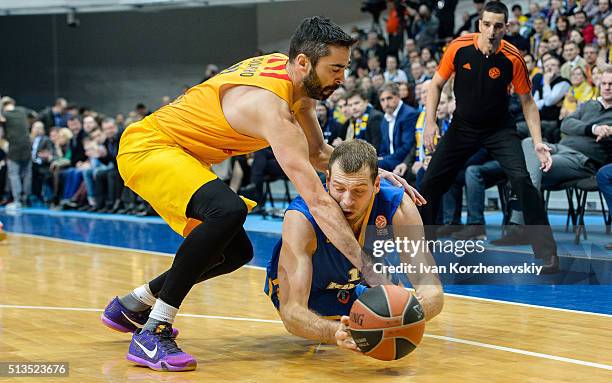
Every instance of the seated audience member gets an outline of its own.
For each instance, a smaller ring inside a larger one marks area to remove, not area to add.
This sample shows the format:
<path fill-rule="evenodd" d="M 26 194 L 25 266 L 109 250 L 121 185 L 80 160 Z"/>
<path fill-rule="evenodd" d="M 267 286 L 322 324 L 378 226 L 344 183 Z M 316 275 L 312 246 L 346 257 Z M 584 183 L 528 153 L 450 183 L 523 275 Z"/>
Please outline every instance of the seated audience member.
<path fill-rule="evenodd" d="M 54 154 L 54 145 L 50 138 L 45 133 L 45 128 L 43 122 L 37 121 L 32 126 L 31 132 L 32 148 L 32 195 L 36 198 L 41 200 L 46 203 L 52 198 L 51 190 L 48 186 L 51 178 L 51 174 L 49 170 L 49 166 Z M 57 134 L 57 128 L 54 133 Z"/>
<path fill-rule="evenodd" d="M 398 85 L 394 83 L 386 83 L 379 92 L 379 99 L 385 113 L 381 125 L 381 143 L 378 151 L 379 161 L 379 167 L 386 170 L 392 171 L 403 161 L 414 146 L 415 134 L 415 126 L 419 113 L 412 107 L 403 103 L 400 98 Z"/>
<path fill-rule="evenodd" d="M 570 77 L 571 86 L 564 99 L 560 113 L 559 119 L 563 119 L 568 115 L 576 111 L 577 106 L 592 99 L 595 93 L 595 88 L 587 81 L 586 74 L 583 68 L 577 65 L 571 72 L 571 79 Z"/>
<path fill-rule="evenodd" d="M 473 164 L 466 167 L 465 174 L 465 182 L 467 209 L 467 225 L 459 231 L 453 233 L 452 237 L 459 240 L 478 239 L 486 239 L 486 233 L 484 212 L 485 208 L 485 192 L 487 188 L 494 186 L 507 178 L 500 164 L 487 155 L 486 162 L 479 164 Z"/>
<path fill-rule="evenodd" d="M 564 182 L 593 176 L 605 162 L 612 128 L 609 123 L 612 119 L 612 65 L 604 67 L 600 85 L 600 97 L 596 100 L 589 101 L 578 107 L 577 111 L 565 118 L 561 124 L 561 130 L 563 137 L 559 144 L 548 144 L 552 157 L 552 165 L 548 172 L 543 173 L 540 167 L 540 163 L 535 154 L 530 137 L 522 141 L 527 167 L 535 188 L 556 186 Z M 509 231 L 507 236 L 495 244 L 516 244 L 524 235 L 518 227 L 512 227 Z M 511 221 L 514 225 L 523 224 L 522 214 L 514 210 Z"/>
<path fill-rule="evenodd" d="M 383 117 L 382 113 L 376 110 L 373 106 L 368 104 L 366 96 L 363 91 L 357 89 L 346 94 L 345 98 L 347 102 L 347 107 L 350 112 L 350 121 L 345 132 L 338 137 L 343 141 L 354 139 L 363 139 L 371 144 L 376 148 L 380 147 L 381 135 L 380 128 Z"/>
<path fill-rule="evenodd" d="M 573 69 L 577 66 L 582 66 L 580 67 L 586 68 L 586 62 L 580 55 L 580 49 L 577 43 L 573 41 L 569 40 L 564 43 L 563 50 L 563 56 L 565 63 L 561 67 L 560 71 L 560 75 L 564 78 L 568 80 L 570 79 L 571 71 Z"/>
<path fill-rule="evenodd" d="M 406 74 L 403 70 L 398 68 L 397 58 L 392 55 L 388 55 L 386 61 L 386 70 L 384 73 L 384 77 L 386 82 L 396 82 L 394 83 L 403 82 L 407 82 L 408 78 Z"/>
<path fill-rule="evenodd" d="M 542 131 L 542 135 L 545 140 L 552 143 L 558 142 L 559 136 L 559 116 L 563 99 L 570 87 L 569 81 L 561 76 L 559 70 L 559 59 L 555 57 L 551 56 L 544 62 L 544 72 L 541 83 L 533 83 L 534 99 L 540 113 Z M 520 123 L 518 129 L 519 134 L 523 137 L 528 137 L 529 135 L 526 123 Z"/>
<path fill-rule="evenodd" d="M 343 126 L 334 119 L 327 106 L 325 102 L 317 102 L 316 109 L 316 115 L 322 130 L 325 142 L 331 145 L 334 141 L 340 135 L 343 130 Z"/>
<path fill-rule="evenodd" d="M 608 163 L 599 170 L 596 177 L 598 186 L 605 199 L 608 208 L 608 212 L 612 211 L 612 163 Z M 612 242 L 605 245 L 607 250 L 612 250 Z M 612 150 L 612 147 L 608 148 Z"/>

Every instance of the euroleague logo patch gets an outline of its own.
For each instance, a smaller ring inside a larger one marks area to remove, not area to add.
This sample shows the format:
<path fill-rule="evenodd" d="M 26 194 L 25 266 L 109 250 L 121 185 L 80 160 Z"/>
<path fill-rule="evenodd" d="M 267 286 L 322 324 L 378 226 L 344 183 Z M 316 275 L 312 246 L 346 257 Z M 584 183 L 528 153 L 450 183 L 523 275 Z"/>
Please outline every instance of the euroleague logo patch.
<path fill-rule="evenodd" d="M 385 216 L 383 215 L 378 215 L 376 218 L 375 222 L 375 226 L 379 229 L 382 229 L 386 227 L 387 225 L 387 221 Z"/>
<path fill-rule="evenodd" d="M 488 74 L 490 78 L 495 79 L 499 78 L 501 74 L 501 73 L 499 69 L 500 68 L 494 67 L 490 69 L 489 68 Z"/>

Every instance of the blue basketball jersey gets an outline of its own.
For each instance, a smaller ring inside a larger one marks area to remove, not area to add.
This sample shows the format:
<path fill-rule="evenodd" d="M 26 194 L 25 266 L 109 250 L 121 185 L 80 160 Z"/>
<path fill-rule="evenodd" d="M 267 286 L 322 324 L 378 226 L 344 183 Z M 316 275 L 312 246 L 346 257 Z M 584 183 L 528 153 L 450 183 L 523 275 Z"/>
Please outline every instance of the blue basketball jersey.
<path fill-rule="evenodd" d="M 353 303 L 357 297 L 354 289 L 361 279 L 360 273 L 342 253 L 333 246 L 320 229 L 310 212 L 305 202 L 300 196 L 292 201 L 287 210 L 296 210 L 303 214 L 308 220 L 314 229 L 317 239 L 317 247 L 312 257 L 312 278 L 310 294 L 308 302 L 309 309 L 325 317 L 337 317 L 348 314 Z M 388 238 L 392 236 L 392 220 L 396 210 L 400 206 L 404 192 L 403 188 L 394 186 L 386 180 L 381 180 L 380 191 L 374 197 L 369 207 L 364 220 L 367 224 L 362 227 L 359 241 L 362 247 L 371 248 L 371 243 L 377 239 Z M 278 264 L 282 242 L 281 238 L 274 248 L 272 256 L 267 266 L 267 277 L 264 289 L 265 293 L 269 295 L 275 307 L 279 308 L 279 296 L 281 292 L 278 285 Z M 368 226 L 376 230 L 366 230 Z"/>

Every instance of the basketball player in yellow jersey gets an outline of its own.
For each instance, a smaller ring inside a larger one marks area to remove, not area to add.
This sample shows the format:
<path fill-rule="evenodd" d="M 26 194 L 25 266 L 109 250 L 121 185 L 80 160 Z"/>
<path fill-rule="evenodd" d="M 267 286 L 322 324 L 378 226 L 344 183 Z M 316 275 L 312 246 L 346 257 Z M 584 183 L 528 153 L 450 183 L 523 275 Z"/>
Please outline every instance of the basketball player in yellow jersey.
<path fill-rule="evenodd" d="M 210 164 L 218 163 L 230 156 L 244 154 L 271 146 L 277 160 L 308 206 L 312 215 L 329 240 L 365 275 L 373 274 L 362 260 L 362 251 L 338 204 L 326 193 L 314 169 L 325 171 L 332 148 L 324 143 L 322 133 L 315 114 L 315 100 L 324 100 L 343 83 L 353 39 L 326 18 L 313 17 L 303 20 L 292 38 L 288 56 L 275 54 L 248 59 L 232 66 L 209 80 L 188 90 L 183 96 L 139 122 L 129 126 L 122 135 L 118 157 L 118 167 L 125 184 L 146 200 L 174 230 L 185 237 L 170 269 L 153 280 L 122 297 L 111 300 L 102 317 L 104 324 L 118 331 L 134 332 L 127 357 L 133 362 L 158 370 L 180 371 L 196 369 L 196 360 L 177 346 L 174 340 L 178 332 L 172 325 L 180 305 L 195 283 L 236 270 L 252 258 L 252 246 L 242 226 L 252 202 L 239 197 L 210 171 Z M 375 285 L 377 276 L 373 275 L 368 282 Z M 390 173 L 383 173 L 383 177 L 396 180 Z M 413 199 L 418 203 L 422 202 L 418 194 Z"/>

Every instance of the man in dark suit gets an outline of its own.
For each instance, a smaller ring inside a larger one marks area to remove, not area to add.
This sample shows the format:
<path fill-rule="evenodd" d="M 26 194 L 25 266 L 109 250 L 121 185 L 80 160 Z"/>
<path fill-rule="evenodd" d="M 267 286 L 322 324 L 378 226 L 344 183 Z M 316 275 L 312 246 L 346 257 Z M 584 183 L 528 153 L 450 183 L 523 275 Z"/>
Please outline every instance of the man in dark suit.
<path fill-rule="evenodd" d="M 380 128 L 383 117 L 382 113 L 376 110 L 373 106 L 368 104 L 367 95 L 359 88 L 347 93 L 345 97 L 347 101 L 347 106 L 350 113 L 350 120 L 344 135 L 340 135 L 340 139 L 344 141 L 352 139 L 362 139 L 368 142 L 378 150 L 381 142 L 381 135 Z M 338 142 L 332 143 L 332 145 L 337 146 Z"/>
<path fill-rule="evenodd" d="M 415 144 L 415 127 L 419 114 L 416 109 L 402 102 L 399 95 L 399 86 L 395 83 L 387 83 L 379 90 L 379 99 L 382 107 L 385 113 L 381 125 L 381 144 L 378 150 L 380 168 L 391 171 L 404 160 Z"/>

